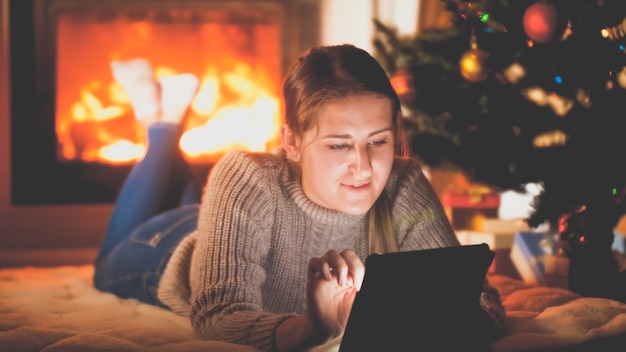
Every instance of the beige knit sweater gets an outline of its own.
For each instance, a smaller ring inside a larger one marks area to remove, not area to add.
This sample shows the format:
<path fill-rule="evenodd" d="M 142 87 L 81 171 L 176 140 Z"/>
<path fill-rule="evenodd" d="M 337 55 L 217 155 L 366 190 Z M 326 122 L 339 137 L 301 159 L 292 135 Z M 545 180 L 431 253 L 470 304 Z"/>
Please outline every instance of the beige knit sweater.
<path fill-rule="evenodd" d="M 341 250 L 352 247 L 364 261 L 368 253 L 365 217 L 344 214 L 320 207 L 309 200 L 302 191 L 298 171 L 282 153 L 248 153 L 234 150 L 221 159 L 213 168 L 203 196 L 197 231 L 186 237 L 176 249 L 167 266 L 158 291 L 158 297 L 175 312 L 189 316 L 196 332 L 201 338 L 226 341 L 253 346 L 262 351 L 272 351 L 274 331 L 282 321 L 305 311 L 305 271 L 309 258 L 322 255 L 329 249 Z M 431 186 L 416 160 L 396 159 L 386 188 L 393 206 L 394 226 L 400 251 L 458 245 L 458 241 Z M 504 312 L 497 292 L 487 286 L 481 302 L 498 324 L 502 324 Z"/>

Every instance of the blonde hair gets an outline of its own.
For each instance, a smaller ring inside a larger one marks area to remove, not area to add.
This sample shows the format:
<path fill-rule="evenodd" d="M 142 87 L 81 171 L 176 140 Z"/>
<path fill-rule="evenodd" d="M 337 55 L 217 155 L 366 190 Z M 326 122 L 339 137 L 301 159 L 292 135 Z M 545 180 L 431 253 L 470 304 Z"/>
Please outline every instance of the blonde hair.
<path fill-rule="evenodd" d="M 355 95 L 371 95 L 383 96 L 391 102 L 395 151 L 395 155 L 408 156 L 406 141 L 403 131 L 399 99 L 389 80 L 388 75 L 376 60 L 364 50 L 348 44 L 340 45 L 314 47 L 296 61 L 290 68 L 283 85 L 283 92 L 285 107 L 285 120 L 291 131 L 300 138 L 305 131 L 315 126 L 318 108 L 329 101 Z M 397 251 L 398 246 L 393 228 L 391 205 L 387 194 L 384 190 L 367 214 L 369 253 L 384 253 Z"/>

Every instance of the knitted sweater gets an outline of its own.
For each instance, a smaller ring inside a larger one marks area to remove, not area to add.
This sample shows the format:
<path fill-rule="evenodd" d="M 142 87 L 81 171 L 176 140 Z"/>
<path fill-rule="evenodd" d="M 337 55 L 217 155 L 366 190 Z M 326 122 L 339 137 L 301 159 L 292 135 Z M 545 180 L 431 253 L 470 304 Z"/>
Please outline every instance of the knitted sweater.
<path fill-rule="evenodd" d="M 367 231 L 364 215 L 349 215 L 318 206 L 306 197 L 301 187 L 298 169 L 281 153 L 253 153 L 234 151 L 224 156 L 213 168 L 205 189 L 200 209 L 198 229 L 183 240 L 175 250 L 165 270 L 158 292 L 159 299 L 177 313 L 189 316 L 196 332 L 201 338 L 226 341 L 253 346 L 262 351 L 272 350 L 274 333 L 281 321 L 305 311 L 305 285 L 306 269 L 309 258 L 321 256 L 330 249 L 341 250 L 352 247 L 363 261 L 368 254 Z M 416 160 L 396 158 L 386 187 L 392 206 L 395 232 L 400 251 L 460 245 L 435 193 Z M 502 325 L 504 313 L 498 292 L 486 284 L 481 303 L 498 325 Z"/>

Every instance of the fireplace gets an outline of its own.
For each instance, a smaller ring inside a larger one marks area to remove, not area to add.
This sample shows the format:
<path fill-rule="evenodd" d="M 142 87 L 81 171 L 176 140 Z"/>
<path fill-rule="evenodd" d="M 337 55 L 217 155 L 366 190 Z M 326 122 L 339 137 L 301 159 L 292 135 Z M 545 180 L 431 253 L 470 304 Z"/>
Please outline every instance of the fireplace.
<path fill-rule="evenodd" d="M 0 99 L 4 102 L 0 116 L 0 158 L 0 185 L 11 191 L 0 191 L 0 248 L 64 247 L 97 247 L 113 202 L 125 177 L 135 161 L 142 156 L 143 136 L 111 75 L 109 64 L 112 60 L 142 57 L 151 61 L 157 75 L 187 72 L 196 73 L 208 90 L 212 78 L 219 78 L 221 86 L 227 85 L 226 76 L 230 77 L 228 89 L 224 89 L 219 98 L 199 100 L 198 106 L 191 108 L 187 129 L 209 128 L 208 118 L 202 114 L 202 102 L 225 103 L 221 111 L 234 109 L 228 102 L 239 100 L 258 101 L 250 94 L 251 87 L 259 86 L 276 112 L 275 100 L 280 94 L 280 82 L 288 64 L 307 48 L 319 43 L 319 2 L 315 0 L 48 0 L 0 0 L 2 17 Z M 190 160 L 201 169 L 208 169 L 213 161 L 230 147 L 241 147 L 240 140 L 225 141 L 215 150 L 189 152 Z M 133 147 L 130 154 L 103 157 L 102 150 L 117 142 Z M 272 130 L 276 120 L 255 121 L 255 130 Z M 251 148 L 269 148 L 276 143 L 275 135 L 269 137 Z M 215 127 L 220 130 L 213 139 L 234 133 L 222 132 L 223 127 Z M 241 131 L 244 117 L 234 122 Z M 244 92 L 234 92 L 236 85 Z"/>
<path fill-rule="evenodd" d="M 143 131 L 133 118 L 130 106 L 119 99 L 123 92 L 112 80 L 109 61 L 143 57 L 151 62 L 157 74 L 193 72 L 204 81 L 188 124 L 207 136 L 205 140 L 231 136 L 232 140 L 221 141 L 222 147 L 206 146 L 218 150 L 192 151 L 191 161 L 206 166 L 230 147 L 249 147 L 239 137 L 250 133 L 245 124 L 256 125 L 255 130 L 276 131 L 280 81 L 288 63 L 309 44 L 292 37 L 299 33 L 297 15 L 314 3 L 290 0 L 274 1 L 230 1 L 208 0 L 201 1 L 127 0 L 23 0 L 10 2 L 10 19 L 23 19 L 11 22 L 12 174 L 12 205 L 112 203 L 131 165 L 142 155 L 145 144 Z M 235 131 L 215 124 L 229 108 L 234 116 L 264 98 L 274 107 L 269 119 L 258 121 L 239 115 Z M 270 133 L 254 146 L 253 150 L 271 148 L 278 139 Z M 203 113 L 209 104 L 226 104 Z M 215 85 L 223 89 L 217 93 Z M 248 105 L 233 107 L 235 103 Z"/>

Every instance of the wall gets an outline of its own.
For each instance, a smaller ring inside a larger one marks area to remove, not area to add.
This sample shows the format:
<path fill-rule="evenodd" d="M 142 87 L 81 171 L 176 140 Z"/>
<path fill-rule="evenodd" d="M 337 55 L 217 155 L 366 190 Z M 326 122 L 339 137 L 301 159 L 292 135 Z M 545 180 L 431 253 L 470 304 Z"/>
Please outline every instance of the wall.
<path fill-rule="evenodd" d="M 373 19 L 376 18 L 384 23 L 395 26 L 400 34 L 410 35 L 415 33 L 418 27 L 419 7 L 433 0 L 406 0 L 322 0 L 322 17 L 321 40 L 322 44 L 337 44 L 350 43 L 362 48 L 371 53 L 373 49 L 372 40 L 374 33 Z"/>

